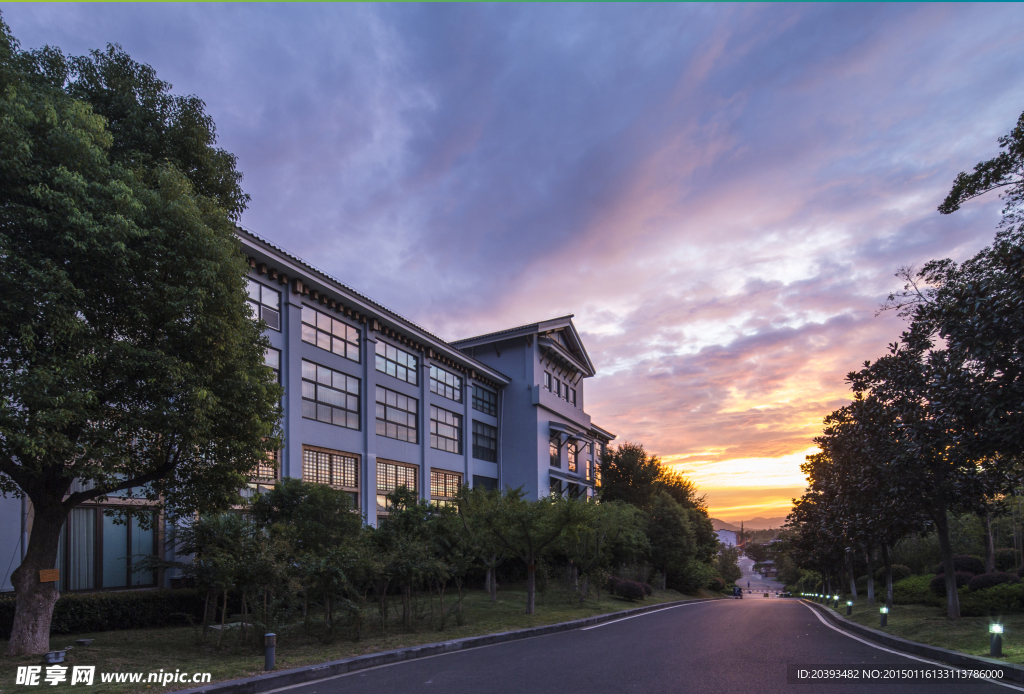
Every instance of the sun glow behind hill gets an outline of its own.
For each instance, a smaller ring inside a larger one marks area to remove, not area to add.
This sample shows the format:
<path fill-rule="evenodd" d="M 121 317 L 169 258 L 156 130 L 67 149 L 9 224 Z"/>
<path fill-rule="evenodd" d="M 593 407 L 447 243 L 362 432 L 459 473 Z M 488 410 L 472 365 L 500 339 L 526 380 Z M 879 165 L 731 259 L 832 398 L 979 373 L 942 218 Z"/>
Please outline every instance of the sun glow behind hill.
<path fill-rule="evenodd" d="M 668 457 L 663 461 L 672 468 L 690 478 L 707 497 L 710 515 L 725 521 L 738 521 L 756 516 L 773 517 L 788 515 L 793 498 L 801 495 L 806 487 L 806 479 L 799 468 L 806 456 L 818 451 L 813 447 L 802 451 L 775 458 L 744 458 L 719 461 L 687 460 L 679 463 Z"/>

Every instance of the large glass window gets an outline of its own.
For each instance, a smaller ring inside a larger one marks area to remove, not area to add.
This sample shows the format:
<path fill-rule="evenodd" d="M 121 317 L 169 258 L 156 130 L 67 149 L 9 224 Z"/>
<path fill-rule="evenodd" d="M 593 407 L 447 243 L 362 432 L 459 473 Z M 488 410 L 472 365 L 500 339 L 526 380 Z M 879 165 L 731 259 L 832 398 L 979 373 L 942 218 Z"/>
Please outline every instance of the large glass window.
<path fill-rule="evenodd" d="M 491 462 L 497 462 L 497 428 L 473 419 L 472 425 L 473 443 L 473 458 Z"/>
<path fill-rule="evenodd" d="M 303 399 L 302 412 L 303 417 L 356 430 L 360 430 L 360 379 L 303 359 L 302 364 L 302 395 Z"/>
<path fill-rule="evenodd" d="M 550 466 L 560 468 L 561 466 L 560 443 L 560 439 L 558 434 L 554 434 L 550 436 L 549 445 Z"/>
<path fill-rule="evenodd" d="M 378 340 L 375 347 L 376 359 L 376 370 L 414 385 L 418 384 L 418 358 L 412 354 Z"/>
<path fill-rule="evenodd" d="M 497 394 L 478 385 L 473 384 L 472 407 L 476 410 L 492 416 L 497 416 Z"/>
<path fill-rule="evenodd" d="M 418 443 L 418 400 L 381 386 L 376 386 L 376 433 L 379 435 L 412 443 Z"/>
<path fill-rule="evenodd" d="M 252 480 L 269 481 L 276 480 L 279 467 L 279 451 L 268 451 L 265 460 L 258 463 L 253 470 L 250 477 Z"/>
<path fill-rule="evenodd" d="M 462 426 L 462 416 L 441 408 L 431 405 L 430 410 L 430 442 L 431 448 L 437 449 L 457 454 L 461 454 Z"/>
<path fill-rule="evenodd" d="M 567 445 L 568 471 L 572 472 L 577 472 L 577 461 L 578 453 L 577 444 L 574 442 L 569 442 Z"/>
<path fill-rule="evenodd" d="M 437 470 L 431 470 L 431 500 L 442 506 L 454 503 L 458 495 L 462 482 L 462 474 L 454 472 Z"/>
<path fill-rule="evenodd" d="M 271 369 L 273 373 L 273 381 L 276 383 L 280 383 L 280 369 L 281 351 L 273 348 L 267 348 L 265 355 L 265 365 Z"/>
<path fill-rule="evenodd" d="M 385 496 L 394 491 L 401 485 L 414 492 L 418 490 L 418 466 L 377 459 L 377 501 L 378 513 L 386 513 L 389 505 Z"/>
<path fill-rule="evenodd" d="M 356 362 L 360 361 L 359 345 L 360 341 L 360 331 L 356 328 L 349 325 L 327 314 L 307 306 L 302 305 L 302 340 L 320 348 Z"/>
<path fill-rule="evenodd" d="M 303 446 L 302 479 L 307 482 L 327 485 L 351 493 L 353 497 L 354 506 L 358 508 L 359 476 L 359 459 L 354 455 L 337 451 L 307 446 Z"/>
<path fill-rule="evenodd" d="M 462 378 L 436 366 L 431 364 L 430 369 L 430 391 L 451 400 L 458 402 L 462 402 Z"/>
<path fill-rule="evenodd" d="M 281 297 L 280 292 L 265 286 L 251 279 L 247 279 L 248 302 L 255 318 L 263 320 L 269 328 L 280 331 L 281 327 L 280 311 L 281 307 Z"/>

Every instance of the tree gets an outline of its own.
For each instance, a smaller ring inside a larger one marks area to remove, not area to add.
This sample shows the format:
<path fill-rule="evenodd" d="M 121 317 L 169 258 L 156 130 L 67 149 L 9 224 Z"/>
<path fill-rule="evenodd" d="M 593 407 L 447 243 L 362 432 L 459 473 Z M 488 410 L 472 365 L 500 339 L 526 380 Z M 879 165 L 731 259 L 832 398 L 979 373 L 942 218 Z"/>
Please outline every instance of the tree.
<path fill-rule="evenodd" d="M 536 570 L 537 564 L 546 548 L 557 540 L 567 525 L 576 520 L 577 505 L 557 495 L 535 501 L 526 500 L 523 490 L 519 489 L 506 489 L 499 498 L 492 512 L 486 516 L 485 522 L 489 530 L 501 545 L 524 562 L 527 569 L 527 597 L 526 614 L 535 614 Z"/>
<path fill-rule="evenodd" d="M 54 584 L 38 582 L 38 571 L 54 567 L 61 529 L 72 507 L 122 490 L 180 514 L 223 509 L 235 501 L 249 471 L 278 445 L 280 387 L 270 381 L 263 357 L 268 344 L 245 306 L 246 265 L 231 223 L 246 201 L 236 184 L 232 207 L 225 209 L 222 196 L 204 188 L 199 163 L 216 160 L 221 170 L 229 161 L 209 144 L 215 137 L 207 118 L 206 140 L 193 138 L 202 128 L 194 110 L 161 112 L 146 94 L 167 94 L 169 84 L 110 80 L 105 93 L 120 100 L 144 136 L 146 121 L 168 125 L 166 141 L 192 136 L 180 159 L 135 156 L 146 149 L 114 131 L 92 105 L 72 94 L 83 82 L 77 78 L 91 61 L 103 75 L 105 57 L 69 60 L 53 49 L 25 53 L 0 20 L 0 398 L 0 492 L 29 498 L 35 518 L 24 560 L 12 576 L 18 602 L 7 654 L 36 654 L 48 651 L 50 621 L 58 593 Z M 147 72 L 114 47 L 106 53 L 140 74 Z M 79 491 L 69 492 L 75 479 L 82 481 Z"/>

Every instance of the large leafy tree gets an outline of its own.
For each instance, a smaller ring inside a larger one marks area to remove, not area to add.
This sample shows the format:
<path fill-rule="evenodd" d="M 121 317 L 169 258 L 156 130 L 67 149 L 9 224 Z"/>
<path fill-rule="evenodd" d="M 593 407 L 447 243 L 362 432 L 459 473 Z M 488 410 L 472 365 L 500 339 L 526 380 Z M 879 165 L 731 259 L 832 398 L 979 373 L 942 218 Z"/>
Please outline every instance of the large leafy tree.
<path fill-rule="evenodd" d="M 182 512 L 223 509 L 235 501 L 247 472 L 277 444 L 280 392 L 263 363 L 267 343 L 245 305 L 245 263 L 232 224 L 245 204 L 233 158 L 214 147 L 215 133 L 198 100 L 178 100 L 150 69 L 133 62 L 117 46 L 85 58 L 66 58 L 57 50 L 22 51 L 6 25 L 0 25 L 0 491 L 29 498 L 34 512 L 32 531 L 23 562 L 12 576 L 18 602 L 8 653 L 16 656 L 47 651 L 56 584 L 40 582 L 39 570 L 54 568 L 61 528 L 72 507 L 119 491 Z"/>

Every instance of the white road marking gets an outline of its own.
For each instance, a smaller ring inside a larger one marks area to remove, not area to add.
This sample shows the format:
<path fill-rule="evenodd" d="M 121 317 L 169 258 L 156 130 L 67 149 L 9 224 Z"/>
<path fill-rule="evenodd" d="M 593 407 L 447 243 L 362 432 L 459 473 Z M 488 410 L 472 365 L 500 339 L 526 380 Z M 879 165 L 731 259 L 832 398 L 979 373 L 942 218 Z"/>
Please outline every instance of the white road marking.
<path fill-rule="evenodd" d="M 626 617 L 587 627 L 581 628 L 580 631 L 588 630 L 598 628 L 623 621 L 652 614 L 671 609 L 686 607 L 691 605 L 704 604 L 704 602 L 697 602 L 680 605 L 676 605 L 656 610 L 652 610 L 647 612 Z"/>
<path fill-rule="evenodd" d="M 885 647 L 854 635 L 827 622 L 821 614 L 805 602 L 801 601 L 801 604 L 811 611 L 825 626 L 849 638 L 853 639 L 871 647 L 903 657 L 934 665 L 952 670 L 957 670 L 964 669 L 959 667 L 923 658 Z M 976 678 L 978 679 L 1019 691 L 1024 691 L 1023 687 L 1002 682 L 998 680 L 983 678 Z"/>

